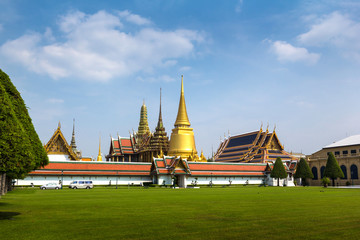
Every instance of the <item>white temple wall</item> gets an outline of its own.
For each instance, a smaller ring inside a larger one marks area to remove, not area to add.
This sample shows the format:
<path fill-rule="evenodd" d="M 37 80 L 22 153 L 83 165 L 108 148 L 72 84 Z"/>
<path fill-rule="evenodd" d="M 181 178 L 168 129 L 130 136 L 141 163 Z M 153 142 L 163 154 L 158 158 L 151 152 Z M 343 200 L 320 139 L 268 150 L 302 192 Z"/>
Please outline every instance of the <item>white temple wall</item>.
<path fill-rule="evenodd" d="M 218 176 L 214 177 L 206 177 L 202 176 L 196 177 L 191 176 L 186 178 L 186 183 L 189 187 L 190 186 L 197 181 L 197 185 L 210 185 L 211 180 L 213 185 L 229 185 L 231 180 L 231 184 L 243 184 L 241 185 L 248 184 L 254 184 L 258 185 L 263 183 L 263 177 L 222 177 Z"/>
<path fill-rule="evenodd" d="M 173 181 L 171 177 L 171 175 L 158 175 L 158 185 L 173 185 Z"/>
<path fill-rule="evenodd" d="M 29 176 L 24 179 L 20 179 L 16 180 L 15 187 L 16 185 L 23 186 L 29 186 L 33 185 L 38 186 L 48 183 L 59 183 L 63 178 L 63 185 L 69 185 L 72 181 L 77 180 L 92 180 L 94 185 L 111 185 L 116 186 L 116 180 L 118 185 L 141 185 L 145 182 L 152 182 L 151 177 L 149 176 L 117 176 L 119 177 L 113 176 L 62 176 L 64 177 L 58 176 Z"/>
<path fill-rule="evenodd" d="M 279 180 L 279 186 L 295 186 L 293 177 L 291 176 L 292 177 L 287 176 L 289 177 L 282 179 Z M 271 186 L 277 186 L 277 180 L 279 179 L 275 178 L 271 178 L 269 173 L 266 180 L 268 185 Z"/>

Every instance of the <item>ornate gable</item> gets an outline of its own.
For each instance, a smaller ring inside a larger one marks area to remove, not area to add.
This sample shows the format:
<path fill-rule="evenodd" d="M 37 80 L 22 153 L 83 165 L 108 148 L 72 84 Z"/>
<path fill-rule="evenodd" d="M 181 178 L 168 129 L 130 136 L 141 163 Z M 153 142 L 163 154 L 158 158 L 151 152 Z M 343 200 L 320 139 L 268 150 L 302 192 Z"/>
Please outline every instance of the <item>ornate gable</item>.
<path fill-rule="evenodd" d="M 279 140 L 276 134 L 275 130 L 274 130 L 266 146 L 268 149 L 275 150 L 284 150 L 284 149 Z"/>
<path fill-rule="evenodd" d="M 51 138 L 45 146 L 45 149 L 48 155 L 55 154 L 68 155 L 70 160 L 78 160 L 77 156 L 76 155 L 68 144 L 60 129 L 61 127 L 60 122 L 58 126 L 58 127 Z"/>

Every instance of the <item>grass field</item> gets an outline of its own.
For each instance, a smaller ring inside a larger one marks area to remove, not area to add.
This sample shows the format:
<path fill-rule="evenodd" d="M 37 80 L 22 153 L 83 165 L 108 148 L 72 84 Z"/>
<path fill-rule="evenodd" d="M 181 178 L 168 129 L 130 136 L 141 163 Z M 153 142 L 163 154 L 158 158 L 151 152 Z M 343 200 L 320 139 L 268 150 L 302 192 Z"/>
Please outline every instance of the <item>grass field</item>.
<path fill-rule="evenodd" d="M 360 239 L 360 189 L 326 189 L 318 187 L 298 187 L 294 188 L 268 187 L 248 187 L 184 189 L 144 188 L 96 188 L 89 190 L 58 190 L 18 189 L 5 195 L 0 201 L 0 239 L 157 239 L 314 239 Z"/>

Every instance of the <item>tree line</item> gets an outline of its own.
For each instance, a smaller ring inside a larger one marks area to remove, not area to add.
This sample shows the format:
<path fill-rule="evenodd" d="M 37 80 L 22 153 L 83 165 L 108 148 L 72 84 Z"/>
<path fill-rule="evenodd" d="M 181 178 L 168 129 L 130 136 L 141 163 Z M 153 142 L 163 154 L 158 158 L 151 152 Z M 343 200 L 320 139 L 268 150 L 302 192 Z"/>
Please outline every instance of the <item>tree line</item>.
<path fill-rule="evenodd" d="M 328 157 L 325 169 L 323 173 L 324 177 L 322 181 L 325 186 L 331 178 L 332 182 L 332 185 L 335 186 L 335 179 L 345 177 L 333 153 L 328 153 Z M 293 178 L 300 178 L 303 186 L 307 185 L 306 179 L 310 179 L 314 177 L 307 162 L 304 158 L 301 158 L 297 165 L 295 173 Z M 277 178 L 277 186 L 279 186 L 279 180 L 287 177 L 287 173 L 283 164 L 281 158 L 277 158 L 275 162 L 272 170 L 270 176 L 273 178 Z"/>
<path fill-rule="evenodd" d="M 12 179 L 23 179 L 31 171 L 44 166 L 48 164 L 48 159 L 47 154 L 36 132 L 26 106 L 20 94 L 12 83 L 8 75 L 0 69 L 0 196 L 12 189 Z"/>

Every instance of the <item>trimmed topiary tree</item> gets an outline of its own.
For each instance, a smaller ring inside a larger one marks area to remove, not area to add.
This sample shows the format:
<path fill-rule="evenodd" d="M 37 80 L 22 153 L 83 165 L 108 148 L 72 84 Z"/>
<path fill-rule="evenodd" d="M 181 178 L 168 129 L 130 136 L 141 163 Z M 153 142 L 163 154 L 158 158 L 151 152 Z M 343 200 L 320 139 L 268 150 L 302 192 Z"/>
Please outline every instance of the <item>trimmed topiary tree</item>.
<path fill-rule="evenodd" d="M 7 183 L 12 183 L 11 179 L 20 178 L 24 178 L 28 172 L 45 165 L 48 164 L 48 158 L 45 150 L 35 130 L 23 100 L 8 76 L 4 72 L 0 70 L 0 154 L 0 179 L 5 179 L 5 181 L 0 181 L 0 188 L 2 195 L 12 186 Z"/>
<path fill-rule="evenodd" d="M 314 178 L 313 174 L 312 173 L 308 164 L 304 158 L 301 158 L 297 166 L 296 171 L 294 175 L 294 178 L 301 178 L 301 182 L 303 186 L 306 186 L 306 179 L 309 178 Z"/>
<path fill-rule="evenodd" d="M 279 186 L 279 181 L 281 177 L 282 179 L 287 177 L 287 174 L 285 168 L 281 159 L 281 158 L 278 157 L 276 160 L 273 168 L 270 175 L 273 178 L 277 178 L 277 186 Z"/>
<path fill-rule="evenodd" d="M 344 176 L 344 175 L 333 153 L 331 152 L 329 152 L 327 161 L 326 166 L 324 172 L 324 177 L 329 177 L 332 181 L 332 185 L 335 186 L 335 179 L 338 178 L 343 178 Z"/>

